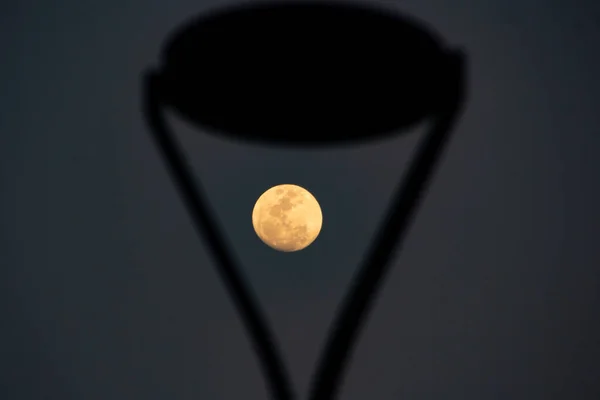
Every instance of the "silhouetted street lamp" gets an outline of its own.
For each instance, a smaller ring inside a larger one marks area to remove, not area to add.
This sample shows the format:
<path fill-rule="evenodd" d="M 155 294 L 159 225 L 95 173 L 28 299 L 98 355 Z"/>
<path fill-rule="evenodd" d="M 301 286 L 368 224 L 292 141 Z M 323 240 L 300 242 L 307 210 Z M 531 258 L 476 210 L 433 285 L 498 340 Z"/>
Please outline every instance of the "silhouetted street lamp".
<path fill-rule="evenodd" d="M 433 125 L 420 144 L 405 177 L 396 190 L 390 209 L 369 250 L 335 319 L 313 377 L 310 400 L 336 399 L 346 362 L 377 291 L 388 271 L 394 247 L 400 248 L 408 227 L 463 105 L 466 85 L 465 56 L 461 51 L 446 48 L 438 38 L 407 17 L 372 7 L 337 3 L 287 1 L 280 3 L 258 3 L 215 12 L 194 20 L 175 33 L 164 49 L 160 66 L 146 73 L 144 80 L 144 111 L 154 139 L 187 206 L 196 228 L 209 245 L 221 277 L 234 301 L 258 355 L 273 399 L 286 400 L 294 398 L 289 377 L 270 330 L 254 297 L 238 272 L 237 264 L 208 208 L 201 185 L 194 183 L 180 147 L 167 128 L 161 106 L 166 106 L 194 124 L 229 138 L 278 146 L 317 147 L 362 143 L 395 135 L 429 118 Z"/>

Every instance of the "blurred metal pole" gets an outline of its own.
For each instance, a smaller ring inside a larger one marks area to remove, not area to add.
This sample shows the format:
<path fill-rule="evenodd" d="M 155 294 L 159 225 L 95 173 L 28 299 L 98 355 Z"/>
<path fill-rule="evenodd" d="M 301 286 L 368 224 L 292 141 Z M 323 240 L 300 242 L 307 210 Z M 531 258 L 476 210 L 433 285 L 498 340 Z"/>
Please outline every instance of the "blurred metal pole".
<path fill-rule="evenodd" d="M 344 371 L 361 329 L 367 319 L 375 298 L 390 268 L 395 249 L 401 249 L 406 235 L 450 137 L 452 129 L 463 108 L 466 97 L 466 57 L 462 52 L 443 50 L 435 66 L 440 76 L 433 77 L 433 92 L 424 93 L 431 98 L 427 105 L 434 123 L 431 130 L 423 139 L 404 179 L 399 184 L 383 223 L 371 245 L 361 268 L 357 274 L 336 316 L 312 379 L 309 400 L 328 400 L 337 398 Z M 293 400 L 294 396 L 290 378 L 271 331 L 252 292 L 245 283 L 225 240 L 213 218 L 200 183 L 195 183 L 182 151 L 174 137 L 167 128 L 161 107 L 160 74 L 148 73 L 144 78 L 144 115 L 150 128 L 153 139 L 190 214 L 196 230 L 206 242 L 218 272 L 232 298 L 251 340 L 266 378 L 271 397 L 275 400 Z"/>

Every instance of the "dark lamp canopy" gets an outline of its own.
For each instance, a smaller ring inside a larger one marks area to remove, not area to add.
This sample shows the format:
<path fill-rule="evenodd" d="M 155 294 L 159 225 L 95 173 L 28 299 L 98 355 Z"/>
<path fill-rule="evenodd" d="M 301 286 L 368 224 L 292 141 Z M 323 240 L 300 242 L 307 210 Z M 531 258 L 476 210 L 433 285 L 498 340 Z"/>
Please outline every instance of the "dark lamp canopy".
<path fill-rule="evenodd" d="M 455 54 L 445 49 L 435 35 L 427 31 L 418 23 L 406 17 L 380 9 L 352 4 L 284 1 L 280 3 L 258 3 L 215 12 L 199 18 L 175 33 L 164 48 L 161 68 L 151 75 L 151 83 L 160 100 L 196 126 L 208 128 L 211 132 L 242 140 L 299 145 L 326 145 L 351 140 L 368 140 L 397 133 L 433 114 L 456 78 Z"/>

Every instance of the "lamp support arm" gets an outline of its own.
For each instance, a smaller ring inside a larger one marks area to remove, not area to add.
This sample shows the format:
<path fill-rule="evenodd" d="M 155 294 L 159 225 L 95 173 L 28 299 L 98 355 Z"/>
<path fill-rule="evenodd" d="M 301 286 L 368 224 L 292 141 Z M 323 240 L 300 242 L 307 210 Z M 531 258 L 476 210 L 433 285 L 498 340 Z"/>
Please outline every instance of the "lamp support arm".
<path fill-rule="evenodd" d="M 144 79 L 144 115 L 152 133 L 152 137 L 189 212 L 196 230 L 206 241 L 218 272 L 228 292 L 249 335 L 265 377 L 272 400 L 294 400 L 290 378 L 272 334 L 254 295 L 244 282 L 224 238 L 211 214 L 200 184 L 195 184 L 182 151 L 167 127 L 161 110 L 157 88 L 156 76 L 150 72 Z"/>

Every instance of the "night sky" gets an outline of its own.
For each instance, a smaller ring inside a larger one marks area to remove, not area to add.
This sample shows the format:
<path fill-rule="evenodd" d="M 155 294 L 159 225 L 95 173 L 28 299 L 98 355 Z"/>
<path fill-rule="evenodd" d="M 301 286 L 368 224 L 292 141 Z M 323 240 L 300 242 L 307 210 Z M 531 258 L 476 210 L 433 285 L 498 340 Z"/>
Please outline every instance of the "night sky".
<path fill-rule="evenodd" d="M 264 382 L 243 328 L 154 146 L 141 115 L 141 71 L 157 64 L 164 37 L 175 27 L 197 13 L 232 2 L 172 0 L 36 1 L 4 1 L 0 7 L 0 393 L 2 400 L 69 399 L 266 399 Z M 466 48 L 471 71 L 470 98 L 436 176 L 353 355 L 340 399 L 559 399 L 600 399 L 600 250 L 597 242 L 600 235 L 600 145 L 599 80 L 600 5 L 592 1 L 542 0 L 496 1 L 466 0 L 411 0 L 384 3 L 434 26 L 448 42 Z M 228 142 L 193 128 L 172 115 L 171 121 L 248 278 L 272 323 L 301 399 L 305 397 L 314 365 L 332 317 L 386 209 L 386 204 L 426 126 L 407 136 L 355 148 L 315 151 L 278 150 Z M 251 210 L 260 193 L 278 183 L 293 183 L 308 188 L 321 203 L 325 226 L 314 244 L 299 253 L 277 253 L 260 242 L 251 228 Z"/>

